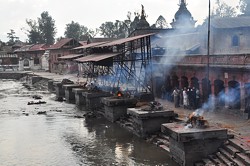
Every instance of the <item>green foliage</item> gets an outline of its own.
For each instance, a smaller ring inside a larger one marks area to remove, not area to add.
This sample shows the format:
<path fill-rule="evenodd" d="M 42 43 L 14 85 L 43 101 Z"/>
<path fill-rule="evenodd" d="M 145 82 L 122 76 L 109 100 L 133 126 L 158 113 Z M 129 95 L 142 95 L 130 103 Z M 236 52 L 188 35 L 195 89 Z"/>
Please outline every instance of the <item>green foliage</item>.
<path fill-rule="evenodd" d="M 38 18 L 38 26 L 41 33 L 41 36 L 44 43 L 49 44 L 54 44 L 55 40 L 56 29 L 55 26 L 55 22 L 52 18 L 47 11 L 46 11 L 41 14 L 41 18 Z"/>
<path fill-rule="evenodd" d="M 34 44 L 38 43 L 53 44 L 55 41 L 56 28 L 55 27 L 55 22 L 46 10 L 45 12 L 41 13 L 41 18 L 38 18 L 37 22 L 36 20 L 26 19 L 26 23 L 27 23 L 30 29 L 31 30 L 26 30 L 27 32 L 28 39 L 29 43 Z"/>
<path fill-rule="evenodd" d="M 77 22 L 72 21 L 71 23 L 67 24 L 66 25 L 66 26 L 64 34 L 66 38 L 73 38 L 77 40 L 87 40 L 92 38 L 97 34 L 98 30 L 98 29 L 95 30 L 89 29 L 86 27 L 81 25 Z"/>
<path fill-rule="evenodd" d="M 168 28 L 168 27 L 167 23 L 165 19 L 161 14 L 156 21 L 155 26 L 155 28 L 164 29 L 164 28 Z"/>
<path fill-rule="evenodd" d="M 7 32 L 7 36 L 9 39 L 10 40 L 6 43 L 9 45 L 14 45 L 19 39 L 20 38 L 15 36 L 15 32 L 12 28 L 8 34 Z"/>
<path fill-rule="evenodd" d="M 127 17 L 127 19 L 123 21 L 117 20 L 114 22 L 109 21 L 102 24 L 101 25 L 99 28 L 100 30 L 100 34 L 104 36 L 104 37 L 111 38 L 123 38 L 128 36 L 131 32 L 135 30 L 138 23 L 140 19 L 140 14 L 135 12 L 134 14 L 135 16 L 133 21 L 132 22 L 131 16 L 131 12 L 128 12 Z"/>
<path fill-rule="evenodd" d="M 228 5 L 224 2 L 219 1 L 221 0 L 216 0 L 216 4 L 217 6 L 212 13 L 212 16 L 215 17 L 236 17 L 237 15 L 236 10 L 235 8 Z"/>
<path fill-rule="evenodd" d="M 33 20 L 29 19 L 31 20 L 26 20 L 26 22 L 30 28 L 30 30 L 25 30 L 27 31 L 28 41 L 29 43 L 33 44 L 38 43 L 42 43 L 42 40 L 41 33 L 38 26 L 36 21 L 34 20 Z"/>
<path fill-rule="evenodd" d="M 250 16 L 250 0 L 240 0 L 239 3 L 239 8 L 241 12 L 242 12 L 244 16 Z"/>

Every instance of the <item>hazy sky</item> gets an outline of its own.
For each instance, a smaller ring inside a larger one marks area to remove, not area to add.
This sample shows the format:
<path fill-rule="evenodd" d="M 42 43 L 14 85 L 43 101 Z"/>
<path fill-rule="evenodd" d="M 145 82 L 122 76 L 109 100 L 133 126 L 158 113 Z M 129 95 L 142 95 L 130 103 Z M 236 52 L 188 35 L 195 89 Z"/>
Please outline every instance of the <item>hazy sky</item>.
<path fill-rule="evenodd" d="M 65 26 L 72 21 L 77 22 L 81 25 L 94 29 L 100 27 L 101 24 L 107 21 L 125 20 L 129 10 L 133 13 L 141 11 L 141 4 L 143 4 L 147 15 L 148 15 L 147 20 L 152 26 L 161 14 L 166 19 L 168 23 L 171 23 L 178 8 L 179 0 L 0 0 L 0 41 L 7 41 L 7 33 L 12 29 L 16 32 L 16 36 L 20 37 L 20 40 L 25 41 L 27 36 L 21 28 L 23 27 L 27 28 L 26 19 L 30 19 L 37 20 L 43 11 L 48 11 L 50 16 L 55 20 L 57 31 L 56 37 L 64 36 Z M 201 24 L 208 14 L 208 0 L 186 0 L 188 5 L 187 7 L 194 19 L 198 21 L 196 25 Z M 229 6 L 235 6 L 238 4 L 239 0 L 224 0 Z M 213 7 L 216 0 L 211 0 L 212 6 Z"/>

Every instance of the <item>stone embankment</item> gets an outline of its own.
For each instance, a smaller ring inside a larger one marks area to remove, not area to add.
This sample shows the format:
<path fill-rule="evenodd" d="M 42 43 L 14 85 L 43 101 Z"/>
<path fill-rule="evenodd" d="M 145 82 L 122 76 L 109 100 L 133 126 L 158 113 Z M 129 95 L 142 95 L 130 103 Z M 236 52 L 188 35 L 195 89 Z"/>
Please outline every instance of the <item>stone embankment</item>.
<path fill-rule="evenodd" d="M 207 157 L 202 159 L 194 164 L 196 166 L 215 166 L 219 165 L 232 166 L 250 166 L 250 147 L 246 140 L 240 135 L 232 130 L 228 130 L 228 138 L 223 145 L 215 153 L 211 154 L 207 154 Z M 49 80 L 60 81 L 66 78 L 71 80 L 75 82 L 80 80 L 76 76 L 70 75 L 66 76 L 58 75 L 50 73 L 42 73 L 20 72 L 12 73 L 14 72 L 9 73 L 5 72 L 0 73 L 0 79 L 22 79 L 22 81 L 28 81 L 30 85 L 38 87 L 42 89 L 48 88 L 48 84 Z M 162 132 L 158 132 L 145 139 L 148 141 L 165 150 L 171 154 L 169 136 Z M 129 118 L 122 122 L 122 119 L 117 122 L 122 126 L 132 132 L 133 130 L 133 119 Z"/>
<path fill-rule="evenodd" d="M 26 76 L 27 76 L 28 72 L 0 72 L 0 79 L 17 79 L 18 80 Z"/>

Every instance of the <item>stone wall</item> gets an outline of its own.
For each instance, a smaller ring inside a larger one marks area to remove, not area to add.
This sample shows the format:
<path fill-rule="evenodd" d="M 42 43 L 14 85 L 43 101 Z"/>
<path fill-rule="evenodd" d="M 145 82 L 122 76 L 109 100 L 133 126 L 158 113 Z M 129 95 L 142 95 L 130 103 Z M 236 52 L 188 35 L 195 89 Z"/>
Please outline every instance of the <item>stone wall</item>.
<path fill-rule="evenodd" d="M 28 73 L 20 72 L 14 72 L 16 73 L 12 72 L 0 72 L 0 79 L 19 79 L 26 76 Z"/>

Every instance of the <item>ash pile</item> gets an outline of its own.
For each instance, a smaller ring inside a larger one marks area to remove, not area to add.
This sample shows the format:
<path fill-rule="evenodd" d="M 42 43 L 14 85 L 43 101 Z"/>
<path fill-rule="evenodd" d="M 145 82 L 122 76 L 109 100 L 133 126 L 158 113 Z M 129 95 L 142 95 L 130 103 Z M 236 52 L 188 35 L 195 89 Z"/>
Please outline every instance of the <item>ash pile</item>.
<path fill-rule="evenodd" d="M 209 125 L 208 121 L 204 119 L 204 117 L 200 115 L 200 114 L 196 112 L 192 112 L 187 118 L 186 125 L 187 128 L 205 128 L 209 127 Z"/>

